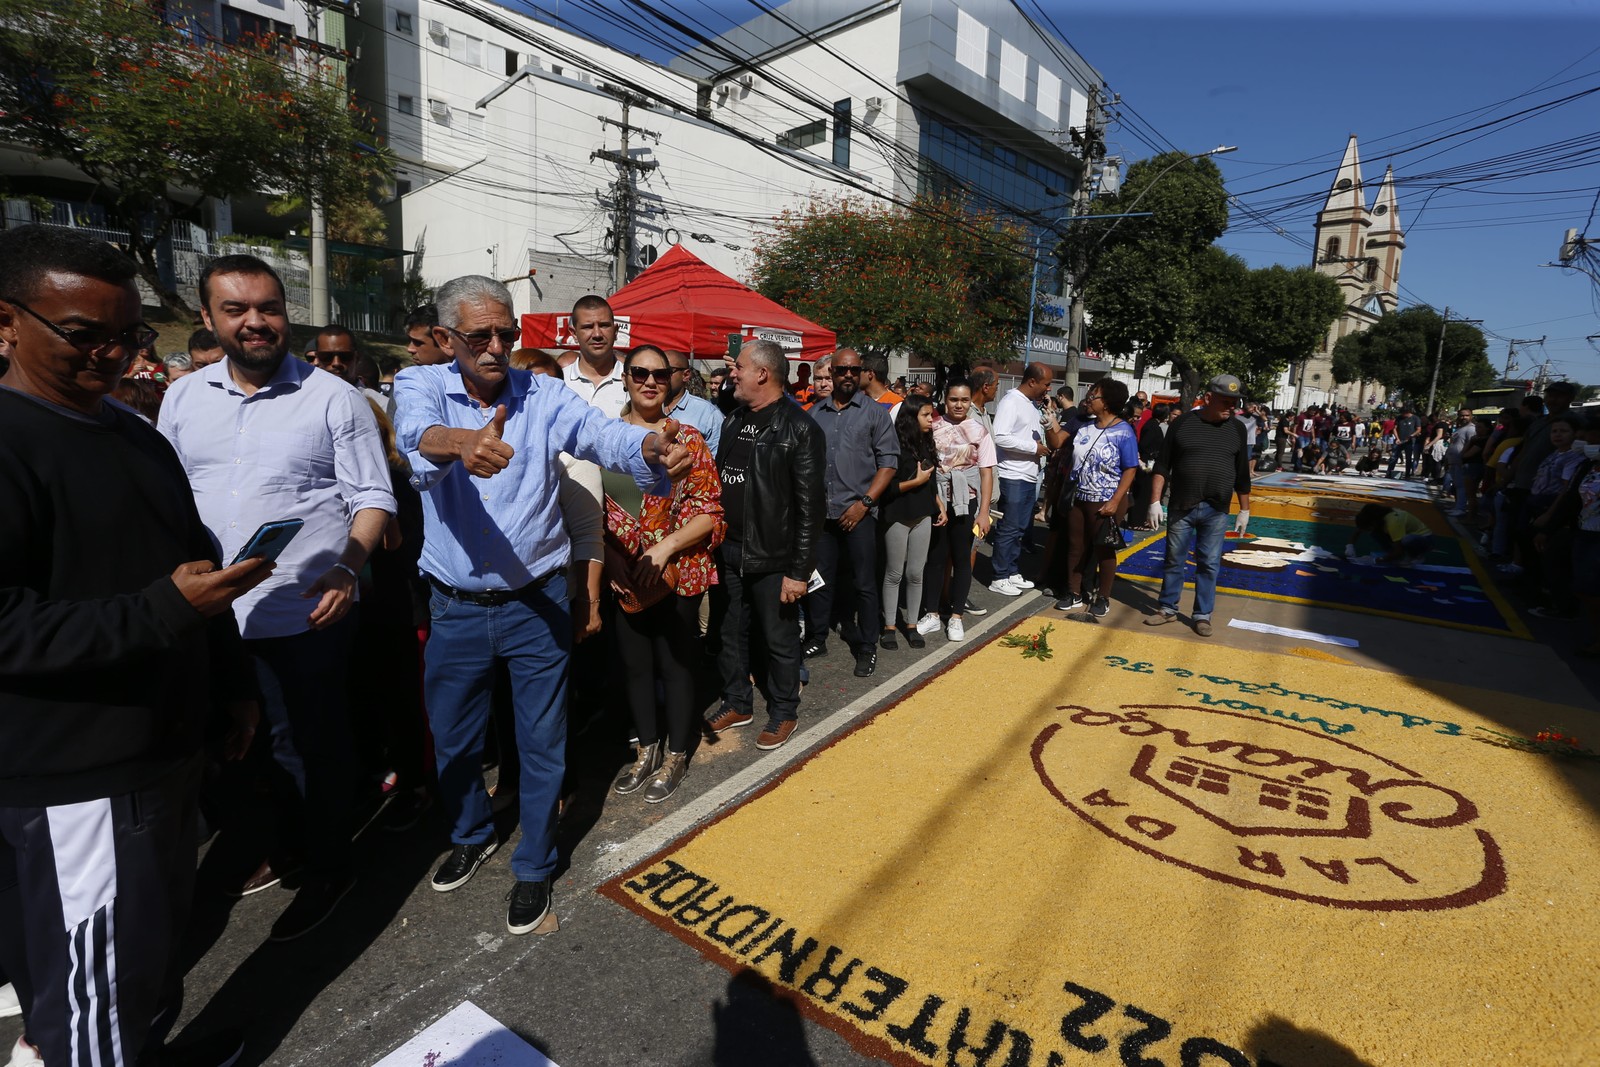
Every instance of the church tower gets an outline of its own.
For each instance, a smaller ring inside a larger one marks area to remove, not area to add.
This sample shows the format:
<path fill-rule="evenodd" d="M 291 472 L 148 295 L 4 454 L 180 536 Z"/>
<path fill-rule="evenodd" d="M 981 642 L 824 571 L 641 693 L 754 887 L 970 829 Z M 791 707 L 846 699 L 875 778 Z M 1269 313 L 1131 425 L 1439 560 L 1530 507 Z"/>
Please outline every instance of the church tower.
<path fill-rule="evenodd" d="M 1371 208 L 1367 206 L 1356 135 L 1350 135 L 1323 209 L 1316 215 L 1314 269 L 1336 280 L 1345 294 L 1345 312 L 1332 324 L 1321 348 L 1299 367 L 1296 405 L 1331 404 L 1366 410 L 1369 397 L 1383 393 L 1380 383 L 1357 382 L 1335 385 L 1332 373 L 1332 350 L 1340 338 L 1363 330 L 1397 307 L 1400 264 L 1405 244 L 1399 218 L 1392 168 L 1388 168 Z"/>

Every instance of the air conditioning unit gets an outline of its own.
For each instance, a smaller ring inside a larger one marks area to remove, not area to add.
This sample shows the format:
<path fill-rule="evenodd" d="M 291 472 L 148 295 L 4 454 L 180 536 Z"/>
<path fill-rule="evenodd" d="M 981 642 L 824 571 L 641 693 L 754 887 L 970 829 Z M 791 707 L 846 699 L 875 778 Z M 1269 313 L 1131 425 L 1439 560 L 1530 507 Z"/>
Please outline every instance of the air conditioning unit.
<path fill-rule="evenodd" d="M 731 86 L 727 84 L 722 84 L 716 87 L 716 94 L 719 99 L 725 99 L 729 94 L 731 90 Z"/>
<path fill-rule="evenodd" d="M 751 89 L 754 85 L 754 75 L 750 73 L 745 73 L 739 77 L 738 82 L 743 89 Z"/>
<path fill-rule="evenodd" d="M 428 33 L 430 39 L 442 47 L 449 47 L 449 32 L 447 27 L 441 22 L 434 20 L 429 20 Z"/>
<path fill-rule="evenodd" d="M 447 126 L 451 124 L 451 109 L 447 102 L 430 98 L 429 103 L 430 114 L 434 121 Z"/>
<path fill-rule="evenodd" d="M 883 106 L 883 97 L 874 96 L 865 99 L 865 107 L 870 111 L 882 110 Z"/>

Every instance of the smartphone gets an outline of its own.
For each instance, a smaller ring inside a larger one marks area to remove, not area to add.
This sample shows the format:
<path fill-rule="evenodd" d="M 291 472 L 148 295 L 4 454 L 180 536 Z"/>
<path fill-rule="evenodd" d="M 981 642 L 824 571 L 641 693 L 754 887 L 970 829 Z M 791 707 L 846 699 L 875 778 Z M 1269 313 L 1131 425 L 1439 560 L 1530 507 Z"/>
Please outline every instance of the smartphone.
<path fill-rule="evenodd" d="M 259 557 L 275 562 L 304 525 L 304 519 L 287 519 L 265 523 L 258 528 L 230 565 L 239 563 L 251 558 Z"/>

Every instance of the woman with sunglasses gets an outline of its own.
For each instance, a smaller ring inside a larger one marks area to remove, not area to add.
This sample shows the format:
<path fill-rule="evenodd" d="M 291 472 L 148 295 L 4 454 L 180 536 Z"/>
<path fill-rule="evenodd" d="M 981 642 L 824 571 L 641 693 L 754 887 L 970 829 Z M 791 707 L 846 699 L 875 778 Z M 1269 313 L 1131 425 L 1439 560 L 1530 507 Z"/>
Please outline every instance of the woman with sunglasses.
<path fill-rule="evenodd" d="M 1127 403 L 1127 385 L 1116 380 L 1104 380 L 1091 387 L 1085 400 L 1092 422 L 1079 430 L 1073 444 L 1073 480 L 1078 488 L 1067 516 L 1068 568 L 1061 599 L 1055 605 L 1058 610 L 1072 611 L 1087 605 L 1090 616 L 1103 619 L 1109 612 L 1109 597 L 1115 577 L 1118 531 L 1130 502 L 1129 493 L 1139 468 L 1138 441 L 1130 425 L 1116 414 Z M 1089 573 L 1097 574 L 1095 588 L 1090 588 Z"/>
<path fill-rule="evenodd" d="M 711 553 L 726 534 L 717 468 L 701 434 L 691 426 L 681 425 L 677 435 L 694 457 L 690 473 L 674 486 L 670 498 L 642 494 L 630 476 L 602 472 L 609 554 L 620 544 L 628 558 L 611 560 L 609 569 L 620 567 L 632 574 L 634 591 L 643 592 L 658 586 L 669 563 L 677 566 L 677 589 L 646 609 L 630 614 L 615 606 L 613 631 L 622 662 L 626 664 L 624 685 L 638 741 L 635 761 L 616 778 L 614 791 L 625 796 L 643 787 L 646 803 L 664 802 L 677 789 L 687 769 L 688 751 L 700 723 L 693 704 L 699 596 L 709 588 L 714 569 Z M 644 429 L 661 432 L 669 420 L 664 411 L 673 371 L 664 352 L 651 344 L 633 348 L 623 364 L 627 399 L 620 418 Z M 657 683 L 664 695 L 666 737 L 662 737 L 657 711 Z"/>

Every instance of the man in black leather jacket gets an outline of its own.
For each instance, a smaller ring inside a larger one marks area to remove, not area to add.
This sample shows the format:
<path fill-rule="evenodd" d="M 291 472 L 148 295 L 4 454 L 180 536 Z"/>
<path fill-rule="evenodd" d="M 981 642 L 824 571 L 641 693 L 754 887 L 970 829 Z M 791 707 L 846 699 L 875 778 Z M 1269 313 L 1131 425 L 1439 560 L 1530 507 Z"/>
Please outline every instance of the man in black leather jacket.
<path fill-rule="evenodd" d="M 797 725 L 801 659 L 798 605 L 813 569 L 816 546 L 825 515 L 823 433 L 786 392 L 788 363 L 779 345 L 764 340 L 744 345 L 730 375 L 739 405 L 726 419 L 717 456 L 728 532 L 717 552 L 722 594 L 727 604 L 722 616 L 720 665 L 725 683 L 721 703 L 709 724 L 716 733 L 749 724 L 754 718 L 751 647 L 765 648 L 766 663 L 753 665 L 766 677 L 768 723 L 757 739 L 758 749 L 777 749 L 789 739 Z"/>

